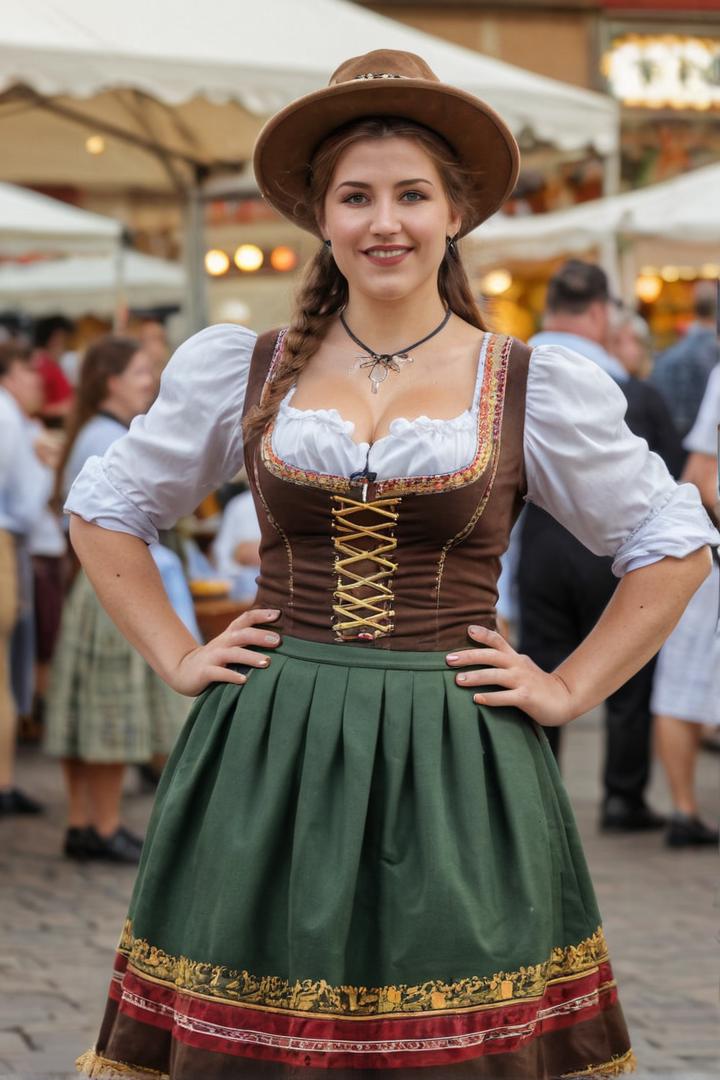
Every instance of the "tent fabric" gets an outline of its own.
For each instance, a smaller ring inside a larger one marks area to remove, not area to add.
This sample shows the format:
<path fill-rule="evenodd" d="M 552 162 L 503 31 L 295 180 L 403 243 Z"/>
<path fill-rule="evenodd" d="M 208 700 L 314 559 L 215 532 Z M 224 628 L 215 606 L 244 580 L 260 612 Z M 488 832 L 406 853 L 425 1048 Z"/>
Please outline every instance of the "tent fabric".
<path fill-rule="evenodd" d="M 118 244 L 122 229 L 121 222 L 85 211 L 29 190 L 0 182 L 0 256 L 24 256 L 38 253 L 51 254 L 95 253 L 112 251 Z"/>
<path fill-rule="evenodd" d="M 120 296 L 131 307 L 147 308 L 182 305 L 186 276 L 183 267 L 177 264 L 131 251 L 124 251 L 121 266 L 114 257 L 74 257 L 39 261 L 28 265 L 7 264 L 0 267 L 0 309 L 17 310 L 36 317 L 53 312 L 76 318 L 84 315 L 113 316 Z"/>
<path fill-rule="evenodd" d="M 61 98 L 63 107 L 105 117 L 147 139 L 149 125 L 165 145 L 211 164 L 218 160 L 247 158 L 259 125 L 240 113 L 263 119 L 296 97 L 325 85 L 333 68 L 345 58 L 379 48 L 398 48 L 422 54 L 441 78 L 479 95 L 501 114 L 516 134 L 526 132 L 563 150 L 592 146 L 604 155 L 615 150 L 618 138 L 618 105 L 611 98 L 546 78 L 447 42 L 342 0 L 269 0 L 253 5 L 232 0 L 207 0 L 197 5 L 179 5 L 173 0 L 126 0 L 121 4 L 102 4 L 94 0 L 5 0 L 0 38 L 0 90 L 23 85 L 40 94 Z M 210 122 L 208 105 L 237 104 L 237 129 L 228 137 L 228 126 Z M 166 107 L 138 117 L 138 102 L 127 96 L 138 91 Z M 127 95 L 118 105 L 117 94 L 125 88 Z"/>
<path fill-rule="evenodd" d="M 539 215 L 511 217 L 499 214 L 471 234 L 466 240 L 476 261 L 487 263 L 513 260 L 545 260 L 564 254 L 577 254 L 605 244 L 609 237 L 620 236 L 630 239 L 649 238 L 681 243 L 720 244 L 720 163 L 700 168 L 668 181 L 612 197 L 585 202 L 564 210 Z"/>

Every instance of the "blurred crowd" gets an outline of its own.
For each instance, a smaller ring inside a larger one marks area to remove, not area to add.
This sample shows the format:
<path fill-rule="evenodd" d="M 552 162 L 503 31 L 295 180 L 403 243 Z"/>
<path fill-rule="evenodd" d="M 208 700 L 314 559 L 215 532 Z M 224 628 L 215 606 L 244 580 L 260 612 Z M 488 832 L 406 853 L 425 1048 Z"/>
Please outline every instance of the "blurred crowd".
<path fill-rule="evenodd" d="M 43 807 L 14 781 L 16 739 L 39 742 L 63 769 L 68 807 L 63 849 L 68 858 L 137 863 L 143 841 L 121 822 L 121 796 L 128 767 L 137 768 L 143 784 L 154 785 L 188 711 L 188 701 L 172 692 L 136 653 L 106 615 L 68 545 L 62 505 L 71 484 L 89 456 L 102 455 L 154 401 L 170 350 L 159 319 L 138 319 L 127 335 L 105 335 L 79 352 L 71 322 L 59 316 L 38 321 L 30 337 L 11 325 L 0 330 L 0 816 L 42 813 Z M 693 781 L 699 751 L 716 749 L 720 715 L 719 577 L 717 564 L 659 655 L 606 701 L 606 744 L 599 826 L 608 831 L 662 830 L 670 848 L 710 846 L 718 842 L 718 828 L 702 819 Z M 715 290 L 697 293 L 693 325 L 675 346 L 655 358 L 646 322 L 614 299 L 601 268 L 571 259 L 550 281 L 543 327 L 530 343 L 566 345 L 600 366 L 620 387 L 628 400 L 626 423 L 663 458 L 674 477 L 698 487 L 708 512 L 718 520 L 717 435 L 720 422 L 720 373 Z M 616 582 L 608 559 L 593 554 L 541 509 L 527 505 L 514 531 L 501 578 L 499 608 L 502 629 L 543 668 L 551 671 L 576 648 L 612 597 Z M 212 636 L 254 601 L 260 527 L 242 474 L 199 506 L 194 517 L 165 533 L 150 549 L 172 605 L 199 642 Z M 655 751 L 665 772 L 674 810 L 667 820 L 648 805 L 645 795 Z M 547 730 L 554 751 L 561 760 L 560 729 Z"/>
<path fill-rule="evenodd" d="M 17 738 L 40 743 L 44 752 L 59 760 L 64 774 L 68 811 L 63 853 L 70 858 L 137 863 L 143 841 L 121 822 L 121 796 L 128 767 L 137 768 L 142 786 L 154 785 L 188 711 L 189 701 L 172 692 L 136 653 L 106 615 L 69 545 L 62 507 L 67 492 L 88 458 L 102 455 L 154 401 L 169 352 L 162 323 L 148 318 L 131 327 L 133 334 L 100 336 L 78 356 L 72 323 L 59 316 L 38 321 L 30 337 L 11 326 L 4 327 L 0 347 L 0 739 L 0 817 L 43 812 L 38 800 L 15 784 L 14 766 Z M 172 604 L 199 643 L 216 625 L 202 608 L 211 605 L 210 616 L 228 621 L 254 598 L 260 529 L 241 476 L 198 511 L 200 515 L 163 534 L 150 551 Z"/>

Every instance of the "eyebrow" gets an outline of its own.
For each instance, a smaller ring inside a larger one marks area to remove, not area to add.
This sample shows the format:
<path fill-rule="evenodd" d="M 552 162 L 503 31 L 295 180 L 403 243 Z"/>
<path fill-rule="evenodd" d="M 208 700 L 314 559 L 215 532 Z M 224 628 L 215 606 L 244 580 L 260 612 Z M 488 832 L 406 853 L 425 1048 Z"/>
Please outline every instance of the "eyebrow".
<path fill-rule="evenodd" d="M 424 178 L 414 178 L 403 180 L 396 183 L 394 187 L 401 187 L 411 185 L 426 184 L 432 187 L 432 182 Z M 352 180 L 350 181 L 345 181 L 337 185 L 337 190 L 345 186 L 355 187 L 368 189 L 373 186 L 365 182 Z"/>

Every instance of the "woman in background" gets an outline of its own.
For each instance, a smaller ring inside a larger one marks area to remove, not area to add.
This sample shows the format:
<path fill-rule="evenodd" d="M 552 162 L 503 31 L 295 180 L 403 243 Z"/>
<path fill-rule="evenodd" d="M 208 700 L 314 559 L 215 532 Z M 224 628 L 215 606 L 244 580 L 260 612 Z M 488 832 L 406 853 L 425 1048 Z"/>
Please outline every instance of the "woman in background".
<path fill-rule="evenodd" d="M 68 825 L 63 852 L 71 858 L 98 858 L 118 862 L 137 863 L 143 841 L 120 823 L 120 802 L 125 765 L 144 762 L 169 752 L 187 711 L 184 700 L 162 682 L 123 637 L 101 607 L 83 571 L 78 573 L 65 606 L 49 690 L 45 751 L 62 760 L 68 795 Z M 149 409 L 158 387 L 151 362 L 134 339 L 109 336 L 92 345 L 84 358 L 57 484 L 57 496 L 64 495 L 90 455 L 101 454 L 126 432 L 133 418 Z"/>

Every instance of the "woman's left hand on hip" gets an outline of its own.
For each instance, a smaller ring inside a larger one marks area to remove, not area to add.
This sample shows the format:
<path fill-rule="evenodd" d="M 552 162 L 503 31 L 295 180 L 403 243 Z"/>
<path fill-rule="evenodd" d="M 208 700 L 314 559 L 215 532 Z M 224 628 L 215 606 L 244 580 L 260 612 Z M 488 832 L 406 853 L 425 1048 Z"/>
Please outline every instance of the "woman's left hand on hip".
<path fill-rule="evenodd" d="M 469 690 L 480 689 L 472 697 L 478 705 L 518 707 L 543 726 L 560 726 L 574 718 L 571 692 L 559 675 L 545 672 L 526 655 L 518 653 L 499 633 L 479 626 L 469 626 L 468 635 L 478 643 L 478 647 L 450 653 L 446 658 L 450 668 L 472 668 L 458 672 L 455 679 L 458 685 Z M 501 688 L 488 691 L 481 689 L 489 686 Z"/>

